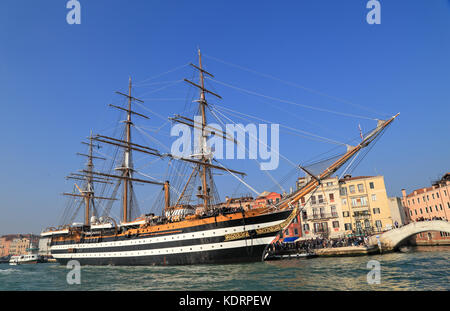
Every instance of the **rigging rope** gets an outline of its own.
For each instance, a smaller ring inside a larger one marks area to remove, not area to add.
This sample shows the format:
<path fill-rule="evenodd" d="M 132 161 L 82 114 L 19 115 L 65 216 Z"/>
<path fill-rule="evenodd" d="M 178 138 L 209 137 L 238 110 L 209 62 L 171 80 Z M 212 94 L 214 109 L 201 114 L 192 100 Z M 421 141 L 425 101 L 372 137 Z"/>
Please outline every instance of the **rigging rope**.
<path fill-rule="evenodd" d="M 134 83 L 134 85 L 139 87 L 142 84 L 147 81 L 152 80 L 159 77 L 172 72 L 176 71 L 189 65 L 191 63 L 187 63 L 169 70 L 165 72 L 159 74 L 152 77 L 147 78 L 138 83 Z"/>
<path fill-rule="evenodd" d="M 344 99 L 329 95 L 323 92 L 306 87 L 297 83 L 292 82 L 281 79 L 274 76 L 256 71 L 239 65 L 233 64 L 209 55 L 203 54 L 203 56 L 224 64 L 230 66 L 255 74 L 260 76 L 278 81 L 287 85 L 291 86 L 307 91 L 311 93 L 329 98 L 341 103 L 347 104 L 370 112 L 385 116 L 389 116 L 388 114 L 377 112 L 373 110 L 363 106 L 356 104 Z"/>
<path fill-rule="evenodd" d="M 273 177 L 267 170 L 263 170 L 264 173 L 275 183 L 276 183 L 283 193 L 285 191 L 283 187 L 278 183 L 277 182 Z M 211 108 L 212 107 L 207 106 L 210 111 L 221 124 L 225 127 L 227 127 L 226 126 L 222 120 L 217 116 Z M 244 145 L 240 147 L 243 147 L 248 153 L 248 150 L 245 145 Z M 259 166 L 261 166 L 261 163 L 255 159 L 253 160 L 258 163 Z M 219 111 L 216 112 L 220 113 Z M 250 133 L 249 134 L 250 136 Z"/>
<path fill-rule="evenodd" d="M 308 105 L 302 104 L 297 103 L 292 101 L 282 99 L 262 94 L 249 90 L 234 86 L 230 84 L 213 79 L 209 77 L 205 77 L 205 78 L 233 89 L 246 93 L 257 96 L 289 104 L 309 109 L 325 112 L 344 116 L 349 117 L 357 118 L 358 119 L 377 120 L 377 119 L 364 116 L 347 113 L 336 111 L 331 110 L 323 108 L 320 108 Z"/>
<path fill-rule="evenodd" d="M 326 142 L 335 144 L 340 145 L 345 145 L 345 143 L 341 142 L 328 138 L 315 134 L 302 130 L 301 130 L 280 124 L 279 123 L 280 127 L 281 127 L 294 131 L 298 132 L 315 137 L 317 141 L 318 140 L 322 140 Z M 246 114 L 224 107 L 215 104 L 214 107 L 228 111 L 228 113 L 233 114 L 233 113 L 242 115 L 261 121 L 268 123 L 275 124 L 274 122 L 257 117 Z M 303 137 L 311 139 L 310 137 L 304 136 Z M 238 117 L 245 120 L 247 119 L 237 116 Z"/>

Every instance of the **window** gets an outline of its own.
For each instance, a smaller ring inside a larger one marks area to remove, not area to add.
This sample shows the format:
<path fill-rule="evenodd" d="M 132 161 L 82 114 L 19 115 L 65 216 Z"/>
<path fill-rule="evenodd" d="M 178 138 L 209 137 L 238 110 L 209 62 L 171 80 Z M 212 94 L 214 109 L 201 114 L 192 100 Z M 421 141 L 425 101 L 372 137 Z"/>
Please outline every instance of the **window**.
<path fill-rule="evenodd" d="M 322 206 L 320 209 L 320 216 L 321 218 L 325 218 L 325 210 Z"/>
<path fill-rule="evenodd" d="M 328 182 L 327 181 L 326 186 L 331 187 L 333 184 L 333 182 Z"/>
<path fill-rule="evenodd" d="M 444 191 L 444 195 L 447 196 L 447 193 L 445 189 Z"/>
<path fill-rule="evenodd" d="M 359 184 L 357 185 L 358 189 L 358 192 L 364 192 L 364 189 L 363 184 Z"/>
<path fill-rule="evenodd" d="M 330 202 L 334 202 L 334 195 L 335 194 L 331 193 L 330 192 L 329 197 Z"/>
<path fill-rule="evenodd" d="M 432 199 L 435 199 L 434 194 L 432 194 Z"/>
<path fill-rule="evenodd" d="M 288 236 L 289 234 L 289 229 L 286 229 L 285 231 L 285 235 Z"/>
<path fill-rule="evenodd" d="M 311 196 L 311 204 L 316 204 L 316 197 L 315 196 Z"/>
<path fill-rule="evenodd" d="M 412 203 L 415 204 L 414 199 L 412 199 Z"/>
<path fill-rule="evenodd" d="M 337 211 L 336 210 L 336 206 L 331 206 L 331 211 L 332 217 L 338 217 Z"/>
<path fill-rule="evenodd" d="M 370 222 L 367 218 L 365 221 L 364 219 L 364 225 L 366 229 L 369 229 L 371 227 Z"/>
<path fill-rule="evenodd" d="M 443 210 L 442 205 L 443 204 L 439 204 L 440 208 L 440 210 Z"/>
<path fill-rule="evenodd" d="M 421 208 L 418 210 L 420 210 L 420 214 L 423 214 L 423 212 Z"/>
<path fill-rule="evenodd" d="M 413 215 L 411 210 L 409 210 L 410 214 L 411 217 Z"/>
<path fill-rule="evenodd" d="M 415 215 L 417 215 L 417 210 L 413 210 L 415 211 Z"/>
<path fill-rule="evenodd" d="M 305 220 L 307 219 L 307 213 L 304 209 L 302 212 L 302 219 Z"/>
<path fill-rule="evenodd" d="M 356 198 L 352 198 L 352 207 L 368 206 L 367 205 L 367 197 L 360 197 Z"/>
<path fill-rule="evenodd" d="M 428 213 L 428 207 L 425 208 L 427 213 Z M 431 210 L 431 207 L 430 208 Z"/>
<path fill-rule="evenodd" d="M 328 226 L 326 222 L 322 223 L 315 223 L 314 226 L 314 232 L 317 233 L 323 233 L 328 232 Z"/>
<path fill-rule="evenodd" d="M 309 231 L 310 230 L 309 225 L 310 224 L 303 224 L 303 227 L 304 231 Z"/>
<path fill-rule="evenodd" d="M 350 193 L 353 193 L 351 194 L 355 193 L 355 187 L 356 186 L 352 185 L 348 187 L 350 188 L 349 189 Z"/>
<path fill-rule="evenodd" d="M 313 211 L 313 218 L 317 219 L 319 216 L 318 217 L 318 212 L 317 208 L 314 208 Z"/>
<path fill-rule="evenodd" d="M 437 198 L 441 198 L 439 196 L 439 193 L 436 193 Z"/>
<path fill-rule="evenodd" d="M 318 195 L 318 202 L 319 204 L 324 203 L 323 196 L 324 195 Z"/>
<path fill-rule="evenodd" d="M 375 183 L 371 182 L 369 184 L 370 189 L 374 189 L 374 184 Z"/>
<path fill-rule="evenodd" d="M 333 221 L 332 226 L 333 224 L 333 228 L 339 228 L 339 221 Z"/>
<path fill-rule="evenodd" d="M 420 203 L 420 198 L 417 198 L 417 203 Z"/>
<path fill-rule="evenodd" d="M 361 197 L 361 205 L 363 206 L 367 206 L 368 205 L 367 202 L 367 197 Z"/>
<path fill-rule="evenodd" d="M 347 204 L 347 199 L 342 199 L 342 204 L 345 205 Z"/>
<path fill-rule="evenodd" d="M 348 211 L 344 211 L 343 213 L 343 217 L 349 217 L 349 212 Z"/>
<path fill-rule="evenodd" d="M 352 230 L 352 224 L 350 223 L 345 223 L 344 226 L 345 226 L 345 230 Z"/>
<path fill-rule="evenodd" d="M 294 231 L 294 233 L 297 237 L 298 235 L 298 229 L 295 228 Z"/>
<path fill-rule="evenodd" d="M 372 201 L 376 201 L 376 194 L 372 194 L 371 199 L 372 197 Z"/>
<path fill-rule="evenodd" d="M 380 208 L 373 208 L 373 214 L 380 214 Z"/>
<path fill-rule="evenodd" d="M 381 229 L 382 228 L 382 224 L 381 220 L 377 220 L 376 219 L 375 224 L 378 229 Z"/>
<path fill-rule="evenodd" d="M 436 204 L 435 207 L 435 209 L 438 213 L 438 209 Z"/>
<path fill-rule="evenodd" d="M 345 187 L 341 187 L 340 190 L 340 195 L 343 196 L 347 195 L 347 188 Z"/>

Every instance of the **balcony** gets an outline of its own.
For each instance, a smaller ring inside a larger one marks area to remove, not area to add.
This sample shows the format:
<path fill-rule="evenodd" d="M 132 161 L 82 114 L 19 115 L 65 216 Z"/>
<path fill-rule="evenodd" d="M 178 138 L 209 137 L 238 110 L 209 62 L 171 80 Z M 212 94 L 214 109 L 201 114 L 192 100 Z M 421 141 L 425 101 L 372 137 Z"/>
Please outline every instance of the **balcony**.
<path fill-rule="evenodd" d="M 370 219 L 371 215 L 372 214 L 353 214 L 353 218 L 356 220 L 359 220 Z"/>
<path fill-rule="evenodd" d="M 317 220 L 323 220 L 335 218 L 338 218 L 338 213 L 318 213 L 320 214 L 307 215 L 306 219 L 303 220 L 307 220 L 312 221 Z"/>

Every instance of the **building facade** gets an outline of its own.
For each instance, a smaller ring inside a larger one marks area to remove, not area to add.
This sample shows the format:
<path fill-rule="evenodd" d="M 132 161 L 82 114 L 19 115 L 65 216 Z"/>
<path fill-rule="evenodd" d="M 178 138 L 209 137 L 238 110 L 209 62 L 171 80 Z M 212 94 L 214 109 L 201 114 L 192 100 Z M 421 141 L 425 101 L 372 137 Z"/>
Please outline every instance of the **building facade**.
<path fill-rule="evenodd" d="M 383 176 L 366 176 L 352 177 L 348 175 L 341 179 L 337 177 L 331 177 L 321 181 L 321 185 L 313 192 L 300 201 L 301 206 L 302 233 L 304 238 L 313 238 L 318 236 L 331 238 L 348 236 L 354 234 L 371 234 L 390 230 L 394 225 L 392 214 L 387 195 Z M 308 182 L 308 177 L 301 177 L 296 184 L 299 189 Z"/>
<path fill-rule="evenodd" d="M 8 235 L 0 237 L 0 257 L 3 257 L 11 255 L 24 255 L 29 253 L 31 247 L 36 247 L 38 242 L 39 237 L 29 234 L 25 235 Z"/>
<path fill-rule="evenodd" d="M 302 198 L 299 202 L 301 210 L 302 234 L 303 238 L 328 237 L 339 237 L 345 235 L 344 221 L 339 193 L 339 181 L 337 177 L 332 177 L 321 181 L 323 183 L 313 192 Z M 309 181 L 309 177 L 300 177 L 297 182 L 297 188 L 301 188 Z"/>
<path fill-rule="evenodd" d="M 352 177 L 348 175 L 339 181 L 340 185 L 340 196 L 342 203 L 342 208 L 344 215 L 345 229 L 350 230 L 354 233 L 359 234 L 363 233 L 370 234 L 382 232 L 392 229 L 394 225 L 383 176 L 366 176 Z"/>
<path fill-rule="evenodd" d="M 402 189 L 402 203 L 405 209 L 409 222 L 413 222 L 420 221 L 437 219 L 446 220 L 450 220 L 450 173 L 445 173 L 441 179 L 435 182 L 429 187 L 417 189 L 408 194 L 407 194 L 405 189 Z M 416 243 L 425 245 L 432 244 L 450 244 L 450 235 L 445 232 L 425 232 L 416 235 L 414 239 Z"/>
<path fill-rule="evenodd" d="M 403 206 L 402 199 L 398 197 L 389 197 L 388 200 L 394 226 L 395 227 L 403 226 L 404 225 L 408 223 L 409 223 L 408 218 L 408 216 L 405 210 L 405 207 Z"/>

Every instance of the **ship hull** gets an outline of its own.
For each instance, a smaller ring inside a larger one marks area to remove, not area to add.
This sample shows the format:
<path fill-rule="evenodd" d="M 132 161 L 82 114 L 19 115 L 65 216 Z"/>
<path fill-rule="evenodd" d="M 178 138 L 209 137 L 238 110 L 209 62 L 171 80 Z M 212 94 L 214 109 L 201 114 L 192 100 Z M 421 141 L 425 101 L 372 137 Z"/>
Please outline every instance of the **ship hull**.
<path fill-rule="evenodd" d="M 82 265 L 117 265 L 126 266 L 149 265 L 181 265 L 204 264 L 223 264 L 253 262 L 262 261 L 266 247 L 270 244 L 287 221 L 292 211 L 283 211 L 275 213 L 237 220 L 233 220 L 205 225 L 184 228 L 175 232 L 161 232 L 153 236 L 126 236 L 105 238 L 79 243 L 70 240 L 52 244 L 51 249 L 52 256 L 60 263 L 65 265 L 72 260 L 76 260 Z"/>

